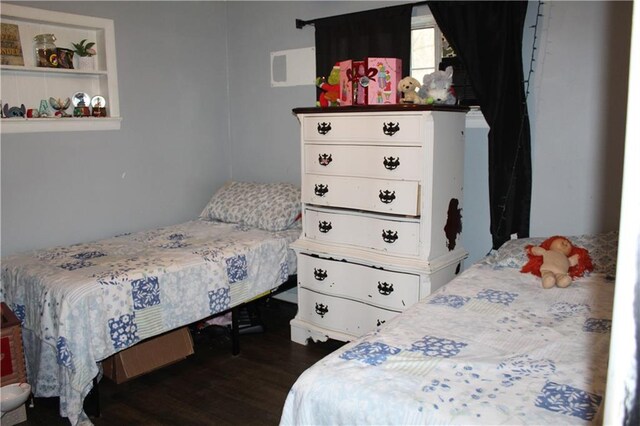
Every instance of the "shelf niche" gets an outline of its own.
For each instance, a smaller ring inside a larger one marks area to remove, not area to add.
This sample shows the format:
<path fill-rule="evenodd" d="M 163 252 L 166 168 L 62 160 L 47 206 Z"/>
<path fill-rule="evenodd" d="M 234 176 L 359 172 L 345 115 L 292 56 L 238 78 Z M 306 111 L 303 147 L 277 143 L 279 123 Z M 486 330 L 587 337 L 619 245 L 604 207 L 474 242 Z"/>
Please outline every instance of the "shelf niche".
<path fill-rule="evenodd" d="M 52 97 L 58 99 L 72 98 L 75 92 L 86 92 L 91 97 L 101 94 L 106 100 L 108 116 L 99 118 L 90 117 L 74 118 L 3 118 L 0 126 L 2 134 L 11 133 L 107 130 L 116 130 L 120 128 L 121 121 L 119 103 L 114 27 L 113 20 L 52 11 L 3 3 L 1 11 L 2 22 L 16 24 L 19 29 L 24 61 L 24 66 L 8 65 L 0 65 L 1 80 L 2 107 L 7 104 L 11 107 L 24 105 L 26 109 L 38 109 L 42 99 L 48 100 Z M 55 34 L 57 47 L 72 48 L 71 43 L 85 39 L 96 42 L 95 70 L 77 70 L 77 59 L 74 58 L 74 69 L 50 68 L 36 67 L 33 41 L 34 35 L 48 33 Z M 73 106 L 66 110 L 71 115 Z"/>

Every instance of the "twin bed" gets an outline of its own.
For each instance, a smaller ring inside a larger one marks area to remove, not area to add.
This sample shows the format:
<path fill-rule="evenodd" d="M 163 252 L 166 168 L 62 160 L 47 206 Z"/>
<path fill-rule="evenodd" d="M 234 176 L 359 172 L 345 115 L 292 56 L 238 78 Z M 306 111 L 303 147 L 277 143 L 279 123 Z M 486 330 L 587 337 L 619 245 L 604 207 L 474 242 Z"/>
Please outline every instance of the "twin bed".
<path fill-rule="evenodd" d="M 526 261 L 525 244 L 540 244 L 543 239 L 512 240 L 497 251 L 471 267 L 441 289 L 376 330 L 346 345 L 317 363 L 300 376 L 287 397 L 281 420 L 282 425 L 386 424 L 391 425 L 438 424 L 602 424 L 612 311 L 617 240 L 616 232 L 594 236 L 571 237 L 572 242 L 589 250 L 596 268 L 589 276 L 578 279 L 567 288 L 542 289 L 539 277 L 519 272 Z"/>
<path fill-rule="evenodd" d="M 88 421 L 82 403 L 100 370 L 100 361 L 143 340 L 220 313 L 275 289 L 296 272 L 295 254 L 287 246 L 299 236 L 300 193 L 298 188 L 287 184 L 259 184 L 231 182 L 215 194 L 198 219 L 173 226 L 123 235 L 95 242 L 34 251 L 2 258 L 2 297 L 21 321 L 28 375 L 35 397 L 60 396 L 60 415 L 70 418 L 72 425 Z"/>
<path fill-rule="evenodd" d="M 594 261 L 594 272 L 573 282 L 569 288 L 542 289 L 539 278 L 519 271 L 526 261 L 525 244 L 539 244 L 543 239 L 513 240 L 465 271 L 444 287 L 374 331 L 346 345 L 308 369 L 292 387 L 283 410 L 281 424 L 597 424 L 602 422 L 613 302 L 617 233 L 570 237 L 572 243 L 588 249 Z M 299 237 L 299 190 L 291 185 L 231 182 L 216 193 L 197 220 L 149 231 L 123 235 L 91 243 L 35 251 L 2 258 L 2 297 L 21 321 L 28 374 L 35 396 L 60 396 L 60 413 L 76 425 L 88 420 L 81 405 L 100 369 L 100 361 L 145 339 L 216 314 L 274 290 L 296 272 L 295 255 L 288 245 Z"/>

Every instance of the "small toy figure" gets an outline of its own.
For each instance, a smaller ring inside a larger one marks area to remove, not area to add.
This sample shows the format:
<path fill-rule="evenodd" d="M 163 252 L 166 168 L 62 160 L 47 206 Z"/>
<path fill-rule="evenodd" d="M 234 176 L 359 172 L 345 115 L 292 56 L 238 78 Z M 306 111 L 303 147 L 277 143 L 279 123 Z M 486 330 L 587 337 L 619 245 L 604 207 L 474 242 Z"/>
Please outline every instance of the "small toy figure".
<path fill-rule="evenodd" d="M 401 103 L 408 103 L 419 104 L 423 103 L 423 99 L 419 96 L 416 90 L 420 88 L 421 86 L 418 80 L 412 77 L 408 76 L 402 79 L 398 84 L 398 91 L 402 93 L 402 96 L 400 100 Z"/>
<path fill-rule="evenodd" d="M 60 117 L 71 117 L 65 110 L 70 106 L 71 102 L 71 98 L 66 98 L 64 102 L 60 99 L 56 99 L 50 96 L 49 102 L 52 108 L 56 110 L 55 116 Z"/>
<path fill-rule="evenodd" d="M 453 76 L 453 67 L 449 66 L 443 71 L 436 71 L 423 77 L 423 84 L 418 94 L 422 98 L 426 104 L 435 104 L 454 105 L 456 102 L 455 94 L 452 86 Z"/>
<path fill-rule="evenodd" d="M 45 99 L 41 99 L 40 106 L 38 112 L 38 116 L 41 118 L 49 117 L 50 116 L 50 112 L 48 103 Z"/>
<path fill-rule="evenodd" d="M 340 86 L 340 67 L 338 62 L 333 67 L 328 79 L 319 76 L 316 80 L 316 85 L 324 91 L 320 95 L 316 105 L 322 107 L 335 106 L 339 106 Z"/>
<path fill-rule="evenodd" d="M 15 106 L 13 107 L 9 107 L 9 105 L 5 104 L 3 108 L 3 113 L 5 118 L 20 117 L 25 117 L 26 115 L 26 109 L 23 103 L 20 107 Z"/>
<path fill-rule="evenodd" d="M 528 245 L 525 249 L 530 260 L 526 263 L 520 271 L 524 273 L 531 273 L 542 278 L 542 284 L 543 288 L 548 289 L 556 285 L 562 288 L 568 287 L 574 278 L 583 276 L 585 272 L 589 272 L 593 270 L 593 266 L 591 258 L 587 250 L 583 248 L 574 246 L 567 238 L 560 236 L 553 236 L 544 241 L 540 246 L 536 246 Z"/>

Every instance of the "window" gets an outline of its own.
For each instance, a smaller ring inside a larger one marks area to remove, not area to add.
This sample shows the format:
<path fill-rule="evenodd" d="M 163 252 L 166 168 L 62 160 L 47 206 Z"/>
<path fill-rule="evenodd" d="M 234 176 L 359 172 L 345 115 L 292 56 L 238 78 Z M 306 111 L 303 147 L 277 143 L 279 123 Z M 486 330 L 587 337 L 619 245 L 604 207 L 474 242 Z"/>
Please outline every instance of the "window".
<path fill-rule="evenodd" d="M 414 16 L 412 16 L 411 31 L 411 58 L 410 75 L 422 83 L 424 75 L 425 75 L 437 70 L 442 57 L 443 37 L 426 5 L 414 8 Z"/>
<path fill-rule="evenodd" d="M 455 53 L 439 29 L 427 6 L 415 6 L 411 24 L 411 58 L 410 75 L 422 83 L 424 75 L 436 71 L 443 58 L 456 57 Z"/>

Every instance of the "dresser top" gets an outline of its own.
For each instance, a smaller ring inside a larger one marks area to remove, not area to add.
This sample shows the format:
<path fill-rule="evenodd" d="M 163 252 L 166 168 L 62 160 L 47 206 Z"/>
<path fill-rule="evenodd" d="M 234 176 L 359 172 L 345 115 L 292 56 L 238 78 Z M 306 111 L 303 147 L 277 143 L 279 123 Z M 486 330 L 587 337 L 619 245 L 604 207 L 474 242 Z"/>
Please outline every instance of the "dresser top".
<path fill-rule="evenodd" d="M 333 113 L 345 113 L 368 112 L 399 112 L 422 111 L 446 111 L 465 112 L 469 111 L 469 108 L 465 106 L 441 105 L 427 105 L 405 104 L 389 104 L 387 105 L 357 105 L 337 107 L 299 107 L 292 110 L 295 114 Z"/>

